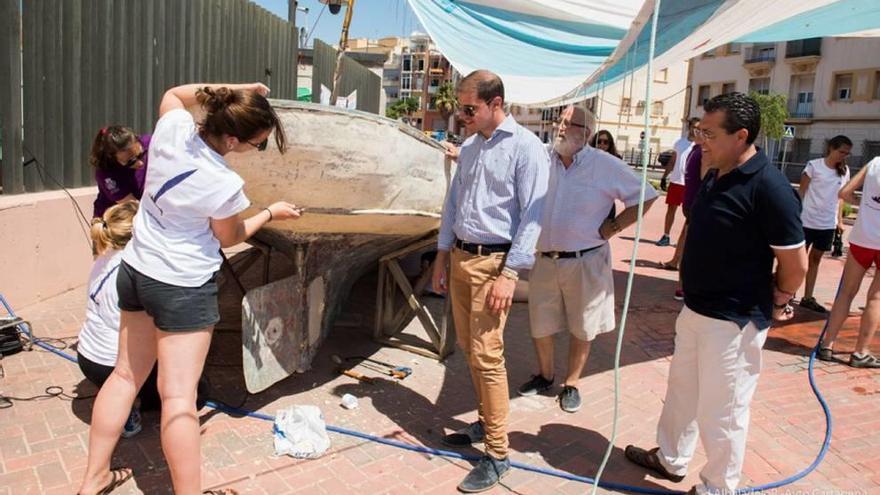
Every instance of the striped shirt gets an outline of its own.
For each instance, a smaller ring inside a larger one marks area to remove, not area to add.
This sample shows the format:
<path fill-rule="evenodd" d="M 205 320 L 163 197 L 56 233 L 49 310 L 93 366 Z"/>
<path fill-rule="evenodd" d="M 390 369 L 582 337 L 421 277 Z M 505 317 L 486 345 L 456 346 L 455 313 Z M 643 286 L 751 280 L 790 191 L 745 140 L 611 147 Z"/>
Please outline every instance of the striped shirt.
<path fill-rule="evenodd" d="M 476 133 L 465 141 L 461 148 L 456 172 L 444 205 L 439 237 L 438 250 L 450 251 L 456 239 L 471 243 L 488 244 L 512 244 L 505 265 L 515 270 L 529 269 L 534 261 L 535 244 L 540 233 L 539 223 L 547 188 L 549 171 L 549 157 L 541 141 L 532 133 L 518 124 L 512 116 L 508 116 L 487 140 L 481 133 Z"/>
<path fill-rule="evenodd" d="M 537 245 L 537 251 L 577 251 L 599 246 L 607 242 L 599 234 L 599 230 L 615 200 L 622 201 L 627 208 L 639 204 L 641 182 L 638 176 L 619 158 L 600 150 L 586 146 L 574 155 L 572 163 L 567 169 L 556 152 L 551 152 L 551 168 L 548 192 L 544 207 L 540 236 Z M 645 192 L 645 201 L 658 197 L 656 191 L 648 185 Z"/>

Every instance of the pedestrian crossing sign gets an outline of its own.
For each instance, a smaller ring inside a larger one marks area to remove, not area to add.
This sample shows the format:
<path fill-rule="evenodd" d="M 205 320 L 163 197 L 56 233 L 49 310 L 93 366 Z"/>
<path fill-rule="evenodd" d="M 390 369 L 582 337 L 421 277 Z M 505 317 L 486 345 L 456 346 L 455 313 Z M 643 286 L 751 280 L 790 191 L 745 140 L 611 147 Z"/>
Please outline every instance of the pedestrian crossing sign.
<path fill-rule="evenodd" d="M 794 128 L 793 126 L 784 126 L 784 130 L 783 139 L 794 139 L 795 135 Z"/>

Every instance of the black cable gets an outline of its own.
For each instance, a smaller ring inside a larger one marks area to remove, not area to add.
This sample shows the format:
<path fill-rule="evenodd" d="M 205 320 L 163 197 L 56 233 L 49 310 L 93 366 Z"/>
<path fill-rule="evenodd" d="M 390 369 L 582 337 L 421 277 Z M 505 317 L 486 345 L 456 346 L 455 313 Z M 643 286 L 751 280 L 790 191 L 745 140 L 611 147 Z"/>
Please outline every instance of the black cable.
<path fill-rule="evenodd" d="M 43 184 L 46 184 L 46 175 L 68 196 L 85 225 L 90 225 L 90 221 L 83 212 L 75 199 L 66 187 L 53 176 L 48 171 L 46 168 L 36 156 L 27 146 L 22 143 L 23 148 L 31 157 L 31 159 L 26 161 L 23 166 L 26 166 L 33 162 L 37 167 L 37 171 Z M 85 230 L 83 230 L 86 238 L 87 244 L 90 250 L 92 249 L 92 242 L 89 233 Z M 81 230 L 83 226 L 81 223 Z"/>
<path fill-rule="evenodd" d="M 23 402 L 49 399 L 56 398 L 73 401 L 90 399 L 94 398 L 98 394 L 86 395 L 77 395 L 75 396 L 65 393 L 63 387 L 54 385 L 46 388 L 43 394 L 27 397 L 21 397 L 7 396 L 0 394 L 0 409 L 6 409 L 11 407 L 14 405 L 13 401 L 19 401 Z"/>

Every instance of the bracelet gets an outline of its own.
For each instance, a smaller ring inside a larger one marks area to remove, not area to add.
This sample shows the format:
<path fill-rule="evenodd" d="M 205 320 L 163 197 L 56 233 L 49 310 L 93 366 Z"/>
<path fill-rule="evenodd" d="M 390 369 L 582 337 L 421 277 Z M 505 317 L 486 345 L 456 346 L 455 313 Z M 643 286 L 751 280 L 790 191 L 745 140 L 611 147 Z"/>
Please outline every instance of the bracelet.
<path fill-rule="evenodd" d="M 270 223 L 273 219 L 273 215 L 270 209 L 269 208 L 265 208 L 263 209 L 269 213 L 269 221 Z"/>

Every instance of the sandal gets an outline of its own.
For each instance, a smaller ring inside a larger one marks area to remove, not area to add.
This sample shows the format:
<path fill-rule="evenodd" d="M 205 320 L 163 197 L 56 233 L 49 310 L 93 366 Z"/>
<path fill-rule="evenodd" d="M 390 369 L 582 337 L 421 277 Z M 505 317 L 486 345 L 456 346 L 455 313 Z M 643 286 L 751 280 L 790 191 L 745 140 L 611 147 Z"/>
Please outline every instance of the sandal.
<path fill-rule="evenodd" d="M 668 471 L 661 463 L 658 456 L 659 448 L 657 447 L 647 451 L 633 445 L 628 445 L 625 449 L 625 457 L 632 462 L 650 470 L 660 477 L 677 483 L 682 481 L 686 477 L 683 475 L 676 475 Z"/>
<path fill-rule="evenodd" d="M 133 472 L 131 468 L 123 467 L 118 467 L 116 468 L 111 468 L 110 473 L 111 477 L 111 481 L 96 493 L 96 495 L 108 495 L 121 486 L 133 476 Z"/>
<path fill-rule="evenodd" d="M 218 489 L 212 489 L 206 490 L 201 493 L 204 495 L 237 495 L 240 493 L 236 490 L 231 488 L 220 488 Z"/>
<path fill-rule="evenodd" d="M 670 262 L 661 262 L 660 264 L 662 269 L 672 271 L 678 271 L 679 269 L 678 265 Z"/>

